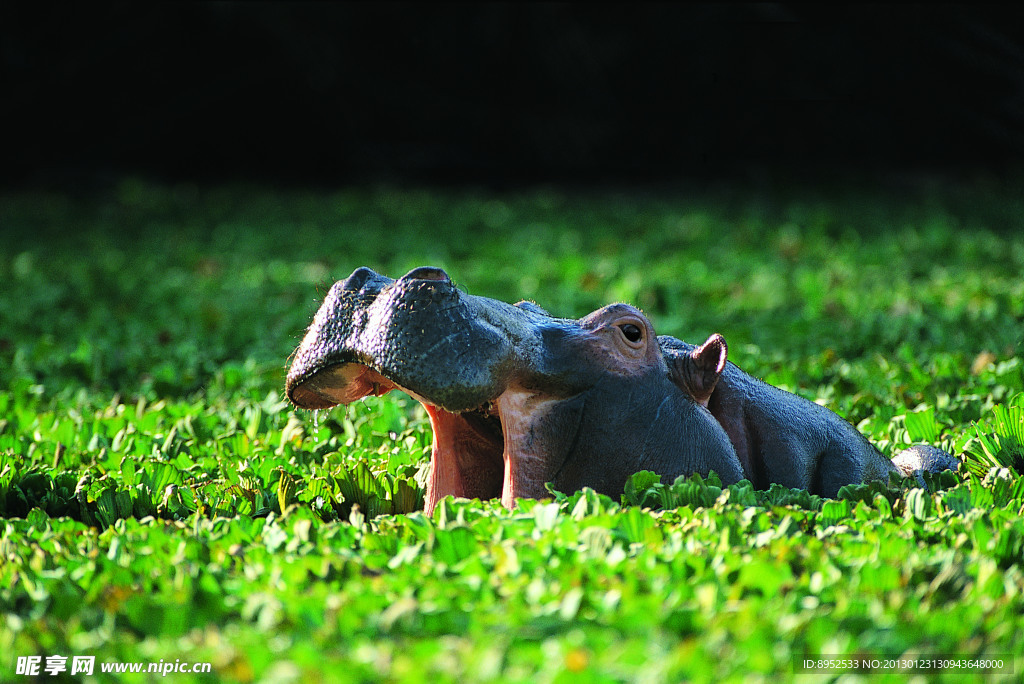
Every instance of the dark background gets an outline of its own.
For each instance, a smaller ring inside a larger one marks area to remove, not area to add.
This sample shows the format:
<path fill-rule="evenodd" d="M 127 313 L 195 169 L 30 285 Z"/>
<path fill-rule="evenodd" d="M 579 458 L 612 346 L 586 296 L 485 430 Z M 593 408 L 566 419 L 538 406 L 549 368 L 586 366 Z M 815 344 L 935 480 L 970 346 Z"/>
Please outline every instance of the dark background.
<path fill-rule="evenodd" d="M 541 182 L 586 183 L 742 176 L 760 170 L 814 177 L 824 173 L 982 169 L 991 174 L 1020 168 L 1024 147 L 1024 12 L 1010 6 L 908 5 L 881 6 L 622 4 L 75 3 L 5 2 L 0 10 L 5 161 L 0 179 L 7 186 L 96 186 L 127 175 L 200 182 L 233 180 L 320 185 L 360 182 L 472 183 L 496 186 Z"/>

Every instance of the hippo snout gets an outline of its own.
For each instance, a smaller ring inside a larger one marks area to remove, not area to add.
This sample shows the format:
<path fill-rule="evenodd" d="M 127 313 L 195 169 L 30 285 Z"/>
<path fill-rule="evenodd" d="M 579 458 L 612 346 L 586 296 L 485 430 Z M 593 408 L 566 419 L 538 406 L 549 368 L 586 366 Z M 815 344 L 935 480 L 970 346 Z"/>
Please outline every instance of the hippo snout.
<path fill-rule="evenodd" d="M 460 292 L 442 268 L 421 265 L 395 281 L 366 268 L 360 268 L 332 287 L 294 356 L 286 384 L 287 395 L 298 407 L 321 408 L 398 387 L 451 411 L 473 410 L 488 403 L 502 391 L 505 380 L 503 372 L 514 349 L 504 326 L 495 326 L 494 316 L 520 319 L 520 326 L 533 315 L 508 305 L 470 296 Z M 368 373 L 357 372 L 356 367 L 368 369 Z"/>

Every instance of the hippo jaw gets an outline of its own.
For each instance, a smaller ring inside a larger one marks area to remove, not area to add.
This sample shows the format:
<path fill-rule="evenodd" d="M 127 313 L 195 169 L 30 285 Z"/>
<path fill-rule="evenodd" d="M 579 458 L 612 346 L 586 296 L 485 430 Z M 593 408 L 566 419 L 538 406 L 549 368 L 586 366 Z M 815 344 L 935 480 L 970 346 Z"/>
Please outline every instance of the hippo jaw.
<path fill-rule="evenodd" d="M 505 441 L 499 409 L 501 397 L 485 402 L 475 409 L 463 411 L 447 411 L 409 388 L 400 386 L 373 369 L 360 364 L 335 364 L 312 375 L 306 380 L 295 385 L 291 397 L 299 408 L 328 409 L 339 403 L 346 404 L 366 396 L 380 396 L 394 389 L 407 393 L 421 403 L 426 411 L 434 437 L 431 455 L 431 468 L 427 483 L 426 510 L 432 511 L 437 502 L 447 496 L 486 500 L 501 497 L 508 506 L 517 497 L 537 497 L 537 490 L 512 473 L 516 461 L 514 455 L 505 456 Z M 544 482 L 540 482 L 542 494 Z"/>
<path fill-rule="evenodd" d="M 544 484 L 553 479 L 575 442 L 579 425 L 579 412 L 571 410 L 573 402 L 542 395 L 536 392 L 515 387 L 507 388 L 494 398 L 473 409 L 449 411 L 365 365 L 354 363 L 339 363 L 326 367 L 294 386 L 291 396 L 293 402 L 303 408 L 321 409 L 354 402 L 366 396 L 380 396 L 392 390 L 403 391 L 421 403 L 429 416 L 433 435 L 431 467 L 425 500 L 426 511 L 432 511 L 438 501 L 448 495 L 485 500 L 499 497 L 506 508 L 514 508 L 516 498 L 541 498 L 548 495 Z M 550 440 L 537 439 L 535 428 L 547 420 L 575 416 L 575 425 L 568 425 L 570 439 L 561 440 L 561 455 L 553 452 Z"/>
<path fill-rule="evenodd" d="M 426 498 L 428 512 L 445 496 L 487 499 L 499 497 L 511 509 L 516 498 L 539 498 L 547 495 L 545 483 L 552 480 L 567 451 L 545 443 L 545 453 L 538 453 L 539 443 L 529 438 L 531 426 L 560 408 L 555 400 L 513 385 L 512 374 L 539 345 L 540 324 L 553 318 L 534 305 L 515 306 L 459 292 L 440 268 L 418 268 L 396 281 L 362 268 L 332 287 L 293 358 L 286 384 L 287 397 L 299 408 L 319 410 L 400 389 L 421 403 L 429 416 L 434 437 Z"/>

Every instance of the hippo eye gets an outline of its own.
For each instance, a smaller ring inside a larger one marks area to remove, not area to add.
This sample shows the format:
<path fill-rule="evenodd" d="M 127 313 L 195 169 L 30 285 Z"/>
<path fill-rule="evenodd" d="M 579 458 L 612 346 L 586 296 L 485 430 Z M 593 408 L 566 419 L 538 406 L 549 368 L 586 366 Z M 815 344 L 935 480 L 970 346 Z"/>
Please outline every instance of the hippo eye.
<path fill-rule="evenodd" d="M 620 326 L 620 329 L 627 340 L 631 342 L 639 342 L 642 338 L 642 332 L 640 328 L 634 324 L 627 323 Z"/>

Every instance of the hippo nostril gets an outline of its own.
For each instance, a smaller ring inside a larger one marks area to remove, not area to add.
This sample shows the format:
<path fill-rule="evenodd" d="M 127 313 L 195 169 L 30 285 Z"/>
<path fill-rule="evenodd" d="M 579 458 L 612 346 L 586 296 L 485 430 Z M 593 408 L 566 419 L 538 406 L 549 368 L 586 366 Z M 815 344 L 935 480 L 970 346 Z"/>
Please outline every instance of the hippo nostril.
<path fill-rule="evenodd" d="M 425 280 L 448 281 L 451 279 L 443 269 L 435 267 L 424 266 L 415 268 L 405 275 L 403 280 Z"/>
<path fill-rule="evenodd" d="M 342 289 L 352 291 L 360 290 L 365 284 L 369 280 L 374 277 L 379 277 L 379 275 L 371 269 L 366 267 L 359 267 L 342 283 Z"/>

